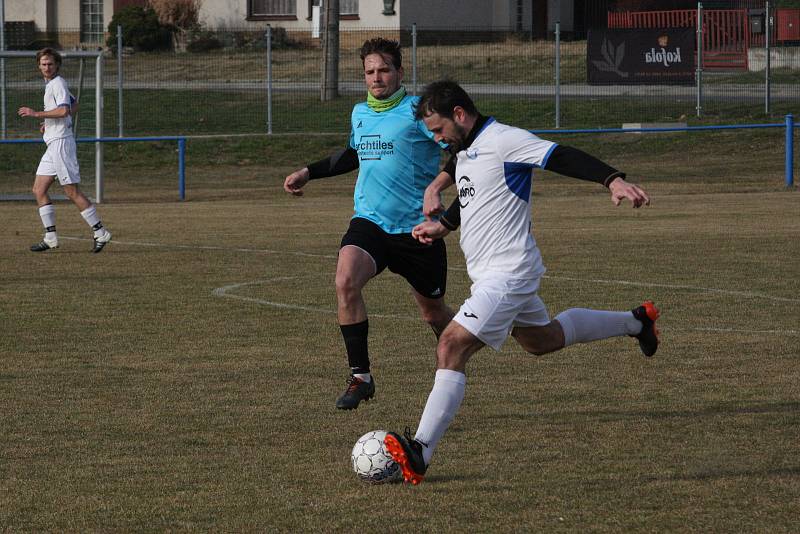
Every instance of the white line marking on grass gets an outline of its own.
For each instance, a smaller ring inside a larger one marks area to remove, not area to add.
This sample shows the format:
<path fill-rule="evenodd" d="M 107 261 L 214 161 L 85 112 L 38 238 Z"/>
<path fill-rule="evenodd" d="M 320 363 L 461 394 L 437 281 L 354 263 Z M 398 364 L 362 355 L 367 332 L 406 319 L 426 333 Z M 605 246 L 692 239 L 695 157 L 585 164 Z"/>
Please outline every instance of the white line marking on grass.
<path fill-rule="evenodd" d="M 708 328 L 696 327 L 698 328 L 684 329 L 677 328 L 675 329 L 670 328 L 671 331 L 692 331 L 709 332 L 732 333 L 744 333 L 767 334 L 784 335 L 782 334 L 795 335 L 800 334 L 800 331 L 796 330 L 753 330 L 745 329 L 723 328 Z"/>
<path fill-rule="evenodd" d="M 229 285 L 214 289 L 212 292 L 214 296 L 239 300 L 282 309 L 290 309 L 329 314 L 337 314 L 336 310 L 332 309 L 291 304 L 283 302 L 278 302 L 252 297 L 242 296 L 230 292 L 239 288 L 252 285 L 257 285 L 300 278 L 303 277 L 281 277 L 272 279 L 258 280 Z M 783 335 L 798 335 L 800 331 L 794 330 L 757 330 L 726 328 L 706 328 L 702 327 L 692 328 L 659 327 L 662 332 L 707 332 L 730 333 Z M 393 315 L 370 313 L 370 317 L 379 318 L 389 318 L 397 320 L 418 321 L 419 317 L 413 316 Z"/>
<path fill-rule="evenodd" d="M 110 242 L 115 245 L 138 246 L 142 247 L 163 248 L 194 250 L 205 250 L 229 252 L 259 253 L 266 254 L 278 254 L 305 257 L 309 257 L 335 259 L 338 255 L 308 253 L 289 251 L 282 251 L 269 249 L 237 248 L 217 246 L 201 245 L 186 245 L 157 243 L 130 241 L 122 241 L 115 239 Z M 87 238 L 67 237 L 59 236 L 60 239 L 79 241 L 91 241 Z"/>
<path fill-rule="evenodd" d="M 212 290 L 212 294 L 218 297 L 235 299 L 283 309 L 290 309 L 314 312 L 328 314 L 336 314 L 337 310 L 326 308 L 298 305 L 238 295 L 230 292 L 239 288 L 252 285 L 257 285 L 297 279 L 302 277 L 279 277 L 275 278 L 262 280 L 257 280 L 224 286 Z M 369 316 L 379 318 L 388 318 L 404 320 L 417 320 L 417 318 L 406 316 L 378 314 L 372 313 Z"/>
<path fill-rule="evenodd" d="M 729 290 L 696 286 L 665 284 L 646 282 L 636 282 L 620 280 L 592 279 L 546 275 L 542 277 L 557 280 L 578 281 L 602 284 L 634 286 L 639 287 L 650 287 L 685 290 L 723 294 L 742 297 L 753 298 L 758 298 L 776 301 L 787 302 L 800 302 L 800 299 L 783 297 L 778 297 L 760 293 Z"/>
<path fill-rule="evenodd" d="M 756 298 L 782 302 L 800 302 L 797 298 L 778 297 L 760 293 L 729 290 L 686 285 L 664 284 L 648 282 L 637 282 L 621 280 L 595 279 L 547 275 L 542 278 L 579 282 L 640 287 L 650 287 L 714 293 L 747 298 Z M 239 288 L 251 285 L 257 285 L 299 278 L 300 277 L 280 277 L 271 279 L 257 280 L 228 285 L 212 290 L 214 296 L 239 300 L 284 309 L 293 309 L 328 314 L 336 314 L 336 310 L 318 307 L 298 305 L 238 295 L 231 292 Z M 114 240 L 111 244 L 133 246 L 209 250 L 214 251 L 271 254 L 280 254 L 294 256 L 330 259 L 335 259 L 338 255 L 308 253 L 267 249 L 242 248 L 202 245 L 186 245 Z M 705 332 L 798 335 L 800 330 L 756 330 L 725 328 L 681 328 L 661 327 L 665 331 L 694 331 Z M 370 313 L 370 317 L 417 321 L 418 317 Z M 61 240 L 90 241 L 86 238 L 61 236 Z M 463 272 L 467 269 L 450 267 L 447 270 Z"/>
<path fill-rule="evenodd" d="M 561 280 L 613 285 L 620 285 L 640 287 L 650 287 L 714 293 L 750 298 L 758 298 L 782 302 L 800 302 L 798 298 L 779 297 L 755 292 L 738 291 L 687 285 L 664 284 L 649 282 L 641 282 L 618 280 L 583 278 L 552 275 L 544 275 L 543 278 L 555 280 Z M 281 251 L 269 249 L 239 248 L 203 245 L 185 245 L 113 240 L 111 244 L 133 246 L 175 248 L 188 250 L 195 249 L 204 250 L 270 254 L 279 254 L 306 257 L 333 259 L 337 258 L 337 254 L 325 254 L 307 253 L 292 251 Z M 91 241 L 86 238 L 60 237 L 61 239 L 81 241 Z M 466 268 L 454 267 L 448 267 L 449 271 L 465 272 Z"/>

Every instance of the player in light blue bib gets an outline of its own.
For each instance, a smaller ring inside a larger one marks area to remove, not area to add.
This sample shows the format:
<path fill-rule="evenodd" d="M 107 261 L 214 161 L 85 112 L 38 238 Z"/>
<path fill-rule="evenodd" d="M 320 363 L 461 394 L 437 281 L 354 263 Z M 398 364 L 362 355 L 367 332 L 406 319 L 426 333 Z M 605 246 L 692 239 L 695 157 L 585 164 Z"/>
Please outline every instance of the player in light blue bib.
<path fill-rule="evenodd" d="M 357 104 L 352 111 L 349 147 L 286 176 L 284 190 L 299 197 L 309 180 L 339 175 L 358 169 L 359 173 L 354 192 L 354 215 L 342 240 L 337 264 L 336 283 L 338 320 L 346 349 L 351 373 L 345 391 L 336 401 L 336 408 L 350 410 L 374 396 L 375 382 L 370 371 L 368 348 L 368 320 L 362 292 L 368 281 L 387 268 L 405 278 L 409 283 L 423 320 L 429 324 L 438 338 L 453 316 L 453 312 L 445 303 L 447 256 L 444 241 L 440 239 L 425 246 L 412 237 L 411 230 L 423 220 L 423 208 L 428 214 L 441 205 L 438 195 L 425 196 L 426 188 L 433 182 L 450 183 L 452 171 L 438 173 L 441 149 L 424 123 L 415 118 L 415 106 L 419 98 L 407 95 L 401 84 L 403 73 L 399 42 L 379 38 L 366 41 L 360 51 L 368 92 L 367 101 Z"/>
<path fill-rule="evenodd" d="M 354 193 L 355 216 L 369 220 L 389 234 L 410 233 L 414 226 L 422 221 L 423 197 L 425 189 L 437 174 L 441 150 L 424 124 L 414 118 L 415 106 L 419 99 L 405 94 L 405 90 L 401 86 L 395 94 L 396 105 L 388 109 L 377 111 L 370 106 L 370 102 L 358 103 L 353 110 L 351 120 L 352 126 L 349 145 L 358 154 L 359 174 Z"/>

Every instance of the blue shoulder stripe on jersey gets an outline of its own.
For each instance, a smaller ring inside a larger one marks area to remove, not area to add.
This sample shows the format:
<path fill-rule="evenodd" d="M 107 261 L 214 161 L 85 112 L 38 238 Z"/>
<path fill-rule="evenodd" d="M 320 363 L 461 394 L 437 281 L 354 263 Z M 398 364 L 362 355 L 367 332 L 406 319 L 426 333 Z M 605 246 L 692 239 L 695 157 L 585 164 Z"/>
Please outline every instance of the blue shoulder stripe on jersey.
<path fill-rule="evenodd" d="M 510 190 L 524 202 L 528 202 L 530 198 L 532 179 L 532 170 L 536 165 L 522 162 L 504 162 L 504 174 L 506 183 Z"/>
<path fill-rule="evenodd" d="M 554 143 L 550 148 L 544 157 L 542 163 L 541 168 L 545 168 L 547 164 L 547 162 L 550 156 L 555 149 L 558 145 L 559 144 Z"/>
<path fill-rule="evenodd" d="M 487 127 L 495 121 L 494 117 L 490 116 L 482 126 L 478 132 L 477 131 L 474 138 L 477 138 L 486 128 Z"/>

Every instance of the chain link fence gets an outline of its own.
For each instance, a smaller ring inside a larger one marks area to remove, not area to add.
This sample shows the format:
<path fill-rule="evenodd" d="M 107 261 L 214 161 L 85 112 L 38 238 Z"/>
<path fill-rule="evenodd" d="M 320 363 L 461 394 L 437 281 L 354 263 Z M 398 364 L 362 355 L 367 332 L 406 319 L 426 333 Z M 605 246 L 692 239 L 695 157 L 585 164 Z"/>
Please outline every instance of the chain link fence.
<path fill-rule="evenodd" d="M 428 82 L 447 77 L 460 82 L 473 96 L 480 111 L 529 129 L 618 127 L 623 123 L 688 121 L 735 123 L 771 120 L 800 110 L 800 42 L 783 41 L 772 46 L 770 76 L 765 76 L 765 46 L 751 47 L 750 70 L 702 73 L 702 85 L 596 86 L 587 83 L 587 41 L 532 40 L 529 34 L 512 31 L 428 30 L 374 28 L 340 33 L 339 98 L 324 103 L 320 99 L 322 52 L 310 31 L 298 32 L 271 29 L 271 45 L 267 47 L 266 32 L 234 29 L 206 30 L 195 35 L 186 53 L 150 53 L 110 50 L 104 62 L 104 131 L 107 136 L 164 135 L 311 134 L 348 132 L 351 106 L 367 97 L 358 50 L 365 39 L 377 36 L 400 39 L 404 50 L 404 84 L 410 93 L 419 93 Z M 3 60 L 4 137 L 30 137 L 38 135 L 29 122 L 18 118 L 15 111 L 22 105 L 34 107 L 41 102 L 43 86 L 34 61 L 15 58 Z M 80 136 L 94 136 L 94 64 L 69 59 L 61 69 L 75 95 L 82 97 L 77 129 Z M 702 92 L 702 110 L 698 113 L 698 91 Z"/>

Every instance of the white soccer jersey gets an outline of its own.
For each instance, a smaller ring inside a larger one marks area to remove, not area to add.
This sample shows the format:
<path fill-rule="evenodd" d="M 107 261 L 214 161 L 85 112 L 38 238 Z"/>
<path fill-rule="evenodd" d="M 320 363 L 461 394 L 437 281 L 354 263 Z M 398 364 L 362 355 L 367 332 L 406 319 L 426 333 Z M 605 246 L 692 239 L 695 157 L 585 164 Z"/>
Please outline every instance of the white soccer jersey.
<path fill-rule="evenodd" d="M 51 111 L 63 105 L 71 107 L 74 99 L 68 88 L 66 81 L 60 76 L 56 76 L 46 84 L 44 95 L 44 111 Z M 70 115 L 60 119 L 44 119 L 45 127 L 43 138 L 46 144 L 54 139 L 65 138 L 73 135 L 72 128 L 72 119 Z"/>
<path fill-rule="evenodd" d="M 513 279 L 539 278 L 545 272 L 540 253 L 531 232 L 531 208 L 530 204 L 533 168 L 544 166 L 556 144 L 539 138 L 525 130 L 499 123 L 489 118 L 470 146 L 457 154 L 456 181 L 461 209 L 460 245 L 465 255 L 469 277 L 475 282 L 487 276 L 502 276 Z"/>

